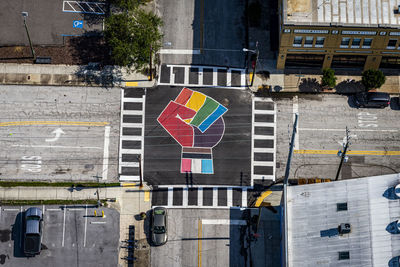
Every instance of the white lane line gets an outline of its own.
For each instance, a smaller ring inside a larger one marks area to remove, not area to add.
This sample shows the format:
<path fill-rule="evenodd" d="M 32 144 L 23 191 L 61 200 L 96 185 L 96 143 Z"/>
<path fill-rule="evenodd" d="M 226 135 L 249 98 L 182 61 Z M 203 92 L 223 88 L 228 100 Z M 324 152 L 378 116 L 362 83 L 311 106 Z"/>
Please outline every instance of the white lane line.
<path fill-rule="evenodd" d="M 143 123 L 126 123 L 122 122 L 121 124 L 121 128 L 140 128 L 144 126 Z"/>
<path fill-rule="evenodd" d="M 298 114 L 299 110 L 298 109 L 298 97 L 297 95 L 293 97 L 293 125 L 294 125 L 296 114 Z M 299 148 L 299 132 L 298 130 L 295 136 L 294 145 L 294 149 L 298 150 Z M 299 127 L 298 128 L 299 123 L 299 119 L 297 122 L 297 130 Z"/>
<path fill-rule="evenodd" d="M 254 140 L 255 139 L 264 140 L 272 140 L 274 139 L 274 135 L 253 135 Z"/>
<path fill-rule="evenodd" d="M 66 205 L 64 205 L 64 211 L 63 226 L 63 232 L 62 243 L 62 247 L 64 247 L 65 235 L 65 222 L 66 218 L 65 220 L 66 216 Z"/>
<path fill-rule="evenodd" d="M 254 148 L 254 153 L 275 153 L 275 149 L 273 148 Z"/>
<path fill-rule="evenodd" d="M 108 170 L 109 151 L 109 146 L 110 130 L 110 126 L 105 126 L 104 141 L 104 150 L 103 161 L 103 165 L 102 180 L 107 180 Z"/>
<path fill-rule="evenodd" d="M 219 188 L 215 187 L 213 189 L 213 201 L 212 205 L 213 207 L 218 206 L 218 189 Z"/>
<path fill-rule="evenodd" d="M 68 211 L 82 211 L 85 209 L 81 208 L 68 208 Z"/>
<path fill-rule="evenodd" d="M 254 166 L 274 166 L 274 162 L 272 161 L 255 161 L 253 162 Z"/>
<path fill-rule="evenodd" d="M 143 139 L 142 136 L 131 136 L 125 135 L 121 137 L 123 139 L 121 140 L 128 141 L 141 141 Z M 142 127 L 141 125 L 140 129 Z"/>
<path fill-rule="evenodd" d="M 95 222 L 90 222 L 90 224 L 105 224 L 108 222 L 98 221 L 93 221 Z"/>
<path fill-rule="evenodd" d="M 255 174 L 254 176 L 254 180 L 260 180 L 258 179 L 264 180 L 268 179 L 269 180 L 275 180 L 275 176 L 271 175 L 265 175 Z"/>
<path fill-rule="evenodd" d="M 247 188 L 243 188 L 242 191 L 242 207 L 247 207 Z"/>
<path fill-rule="evenodd" d="M 143 95 L 142 97 L 143 101 L 143 105 L 142 106 L 143 112 L 142 121 L 143 125 L 141 135 L 142 139 L 141 140 L 141 166 L 143 166 L 144 166 L 144 141 L 145 123 L 145 117 L 144 119 L 145 113 L 146 95 Z M 143 177 L 144 173 L 144 168 L 142 167 L 141 170 L 141 177 Z M 147 92 L 146 90 L 145 92 Z"/>
<path fill-rule="evenodd" d="M 59 208 L 55 209 L 57 208 L 47 208 L 46 211 L 61 211 L 61 209 Z"/>
<path fill-rule="evenodd" d="M 256 109 L 258 110 L 254 110 L 255 114 L 269 114 L 273 115 L 275 112 L 275 110 L 264 110 Z"/>
<path fill-rule="evenodd" d="M 227 206 L 230 207 L 232 206 L 232 199 L 233 193 L 232 188 L 227 188 Z"/>
<path fill-rule="evenodd" d="M 182 196 L 183 196 L 182 206 L 185 207 L 189 206 L 188 205 L 188 188 L 183 188 Z"/>
<path fill-rule="evenodd" d="M 95 147 L 77 146 L 64 146 L 46 145 L 11 145 L 14 147 L 20 147 L 37 148 L 58 148 L 75 149 L 102 149 L 102 147 Z"/>
<path fill-rule="evenodd" d="M 126 181 L 138 181 L 140 180 L 140 176 L 138 175 L 134 176 L 136 175 L 130 175 L 132 176 L 126 175 L 120 175 L 119 178 L 119 180 L 123 182 Z"/>
<path fill-rule="evenodd" d="M 275 123 L 271 122 L 273 123 L 269 122 L 253 122 L 253 126 L 262 127 L 274 127 L 275 125 Z"/>
<path fill-rule="evenodd" d="M 121 114 L 126 115 L 142 115 L 140 116 L 144 115 L 142 110 L 123 110 L 123 113 Z"/>
<path fill-rule="evenodd" d="M 0 206 L 0 219 L 1 217 L 2 208 Z"/>
<path fill-rule="evenodd" d="M 200 54 L 200 50 L 198 49 L 193 50 L 191 49 L 160 49 L 159 54 L 189 54 L 196 55 Z"/>
<path fill-rule="evenodd" d="M 128 102 L 135 103 L 141 103 L 143 102 L 143 98 L 136 98 L 138 97 L 134 98 L 124 97 L 122 98 L 124 103 Z"/>
<path fill-rule="evenodd" d="M 42 208 L 43 214 L 43 218 L 45 214 L 45 205 L 42 206 L 43 210 Z"/>
<path fill-rule="evenodd" d="M 343 128 L 334 129 L 314 128 L 298 128 L 299 131 L 324 131 L 341 132 L 345 132 L 345 129 Z M 360 132 L 399 132 L 400 130 L 391 129 L 385 130 L 386 129 L 381 130 L 367 129 L 348 129 L 353 132 L 355 131 Z"/>
<path fill-rule="evenodd" d="M 118 174 L 121 174 L 122 170 L 121 162 L 122 160 L 122 150 L 121 152 L 122 146 L 122 139 L 123 121 L 123 109 L 124 103 L 123 105 L 124 93 L 124 89 L 121 89 L 121 94 L 120 99 L 121 97 L 120 112 L 120 124 L 119 141 L 119 150 L 118 167 Z"/>
<path fill-rule="evenodd" d="M 213 78 L 213 86 L 218 86 L 218 68 L 213 68 L 212 76 Z"/>
<path fill-rule="evenodd" d="M 202 224 L 205 225 L 247 225 L 246 220 L 239 220 L 221 219 L 202 219 Z"/>
<path fill-rule="evenodd" d="M 201 207 L 203 204 L 203 188 L 198 188 L 198 197 L 197 206 Z"/>
<path fill-rule="evenodd" d="M 119 164 L 123 167 L 139 167 L 139 162 L 122 162 Z"/>
<path fill-rule="evenodd" d="M 185 66 L 184 69 L 184 83 L 186 84 L 190 83 L 189 82 L 190 66 Z"/>
<path fill-rule="evenodd" d="M 168 199 L 167 206 L 169 206 L 169 207 L 173 205 L 173 187 L 169 187 L 168 190 Z"/>
<path fill-rule="evenodd" d="M 277 122 L 277 111 L 276 113 L 277 108 L 277 104 L 274 102 L 274 135 L 274 141 L 273 139 L 274 144 L 273 161 L 275 163 L 276 163 L 276 149 L 277 145 L 276 146 L 277 140 L 276 136 Z M 274 163 L 273 170 L 273 179 L 275 182 L 276 170 L 276 164 L 275 165 Z"/>
<path fill-rule="evenodd" d="M 251 120 L 252 124 L 251 129 L 251 166 L 251 186 L 255 185 L 254 184 L 253 180 L 254 172 L 254 164 L 253 166 L 254 160 L 254 139 L 255 141 L 254 126 L 253 126 L 255 119 L 255 100 L 253 97 L 252 102 L 252 116 Z"/>
<path fill-rule="evenodd" d="M 87 217 L 88 219 L 87 212 L 87 203 L 85 206 L 85 222 L 84 237 L 84 243 L 83 245 L 85 248 L 86 244 L 87 228 Z"/>

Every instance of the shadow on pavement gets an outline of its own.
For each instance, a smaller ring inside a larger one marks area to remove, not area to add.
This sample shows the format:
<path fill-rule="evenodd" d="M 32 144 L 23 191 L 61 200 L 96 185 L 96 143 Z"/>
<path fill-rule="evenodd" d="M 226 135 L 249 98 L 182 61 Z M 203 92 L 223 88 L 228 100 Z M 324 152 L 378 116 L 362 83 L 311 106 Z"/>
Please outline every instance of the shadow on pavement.
<path fill-rule="evenodd" d="M 400 110 L 400 98 L 398 97 L 392 97 L 390 103 L 390 108 L 393 110 Z"/>
<path fill-rule="evenodd" d="M 345 94 L 343 95 L 349 94 L 353 94 L 359 92 L 365 91 L 365 88 L 360 81 L 350 80 L 345 80 L 347 81 L 343 81 L 336 85 L 336 92 L 339 94 Z"/>
<path fill-rule="evenodd" d="M 14 223 L 12 227 L 12 236 L 11 238 L 14 242 L 14 252 L 13 256 L 17 258 L 26 257 L 26 256 L 23 251 L 23 218 L 24 212 L 19 212 L 16 217 Z"/>
<path fill-rule="evenodd" d="M 300 83 L 298 87 L 300 92 L 315 93 L 319 93 L 322 89 L 322 88 L 320 84 L 317 80 L 316 78 L 303 78 Z"/>

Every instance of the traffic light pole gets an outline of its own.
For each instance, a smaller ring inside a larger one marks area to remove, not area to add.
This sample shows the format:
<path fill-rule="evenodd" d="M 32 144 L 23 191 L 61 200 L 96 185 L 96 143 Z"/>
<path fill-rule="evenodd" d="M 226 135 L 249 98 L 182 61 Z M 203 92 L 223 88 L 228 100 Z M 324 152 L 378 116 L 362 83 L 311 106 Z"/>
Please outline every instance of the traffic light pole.
<path fill-rule="evenodd" d="M 34 50 L 32 44 L 29 33 L 28 28 L 26 22 L 26 18 L 28 13 L 26 12 L 22 12 L 22 13 L 24 20 L 24 25 L 27 35 L 30 47 L 33 60 L 36 60 L 36 55 Z"/>

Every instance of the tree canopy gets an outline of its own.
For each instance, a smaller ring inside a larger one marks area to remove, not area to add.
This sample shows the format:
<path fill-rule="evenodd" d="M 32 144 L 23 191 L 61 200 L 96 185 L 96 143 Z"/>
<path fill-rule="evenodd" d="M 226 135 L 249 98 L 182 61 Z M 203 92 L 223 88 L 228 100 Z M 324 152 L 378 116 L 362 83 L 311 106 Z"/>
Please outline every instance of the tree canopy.
<path fill-rule="evenodd" d="M 365 87 L 367 91 L 368 90 L 379 88 L 385 83 L 386 79 L 386 78 L 382 72 L 383 71 L 378 70 L 371 69 L 364 71 L 362 74 L 362 83 Z"/>
<path fill-rule="evenodd" d="M 336 79 L 334 70 L 327 68 L 328 69 L 323 69 L 323 73 L 322 80 L 321 79 L 322 86 L 326 86 L 330 88 L 332 88 L 336 86 Z"/>
<path fill-rule="evenodd" d="M 151 13 L 138 8 L 133 11 L 123 12 L 125 13 L 114 14 L 105 19 L 105 38 L 112 51 L 111 57 L 116 65 L 142 70 L 149 62 L 151 53 L 157 52 L 161 47 L 162 34 L 160 33 L 159 28 L 162 24 L 162 20 L 157 16 Z"/>

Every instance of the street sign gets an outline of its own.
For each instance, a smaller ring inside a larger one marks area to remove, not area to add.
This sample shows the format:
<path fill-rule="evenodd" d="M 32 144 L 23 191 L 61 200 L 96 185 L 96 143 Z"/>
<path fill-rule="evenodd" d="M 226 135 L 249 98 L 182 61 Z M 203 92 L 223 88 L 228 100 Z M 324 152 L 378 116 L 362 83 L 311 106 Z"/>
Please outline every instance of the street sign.
<path fill-rule="evenodd" d="M 73 23 L 73 28 L 83 28 L 83 21 L 81 20 L 74 20 Z"/>

